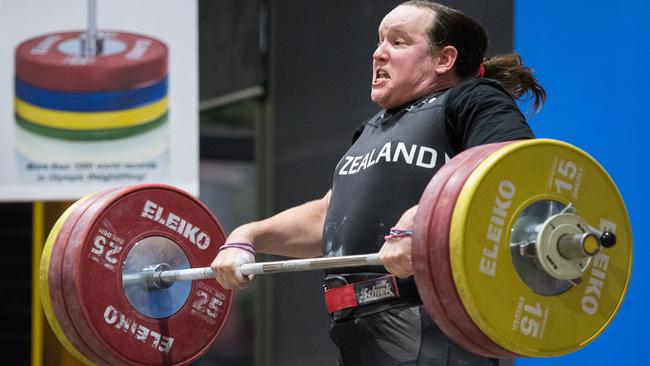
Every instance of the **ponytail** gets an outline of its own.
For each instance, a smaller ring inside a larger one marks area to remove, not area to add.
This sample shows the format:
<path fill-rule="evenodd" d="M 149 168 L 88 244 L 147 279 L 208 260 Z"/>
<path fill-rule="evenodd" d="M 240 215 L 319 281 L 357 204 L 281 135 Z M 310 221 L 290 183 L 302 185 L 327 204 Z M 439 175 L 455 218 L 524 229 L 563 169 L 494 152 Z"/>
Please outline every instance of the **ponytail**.
<path fill-rule="evenodd" d="M 527 95 L 534 99 L 533 106 L 533 111 L 537 112 L 546 100 L 546 91 L 534 76 L 532 69 L 524 65 L 520 56 L 514 53 L 499 55 L 484 60 L 483 64 L 483 77 L 494 79 L 500 82 L 505 87 L 516 100 Z"/>

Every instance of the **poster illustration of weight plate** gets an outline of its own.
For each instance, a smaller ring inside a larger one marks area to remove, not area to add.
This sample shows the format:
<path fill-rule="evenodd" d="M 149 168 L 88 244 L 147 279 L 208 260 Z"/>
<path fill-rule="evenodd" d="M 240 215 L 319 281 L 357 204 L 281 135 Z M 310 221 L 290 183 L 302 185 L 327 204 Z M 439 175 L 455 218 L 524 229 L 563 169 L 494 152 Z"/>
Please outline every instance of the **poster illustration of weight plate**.
<path fill-rule="evenodd" d="M 0 41 L 3 57 L 0 69 L 0 201 L 71 200 L 92 192 L 117 186 L 155 182 L 169 183 L 197 195 L 198 174 L 197 1 L 155 0 L 56 0 L 0 0 L 0 25 L 3 35 Z"/>

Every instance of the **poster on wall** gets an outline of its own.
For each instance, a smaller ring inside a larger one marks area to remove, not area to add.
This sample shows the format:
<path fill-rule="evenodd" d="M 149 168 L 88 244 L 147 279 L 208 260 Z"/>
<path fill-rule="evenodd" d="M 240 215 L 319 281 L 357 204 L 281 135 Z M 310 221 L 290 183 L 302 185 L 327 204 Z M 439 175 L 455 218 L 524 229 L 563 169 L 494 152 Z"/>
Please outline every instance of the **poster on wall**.
<path fill-rule="evenodd" d="M 4 61 L 0 65 L 0 201 L 71 200 L 92 192 L 117 186 L 157 182 L 174 185 L 198 195 L 198 80 L 197 1 L 157 0 L 132 1 L 128 0 L 0 0 L 0 26 L 3 32 L 0 42 Z"/>

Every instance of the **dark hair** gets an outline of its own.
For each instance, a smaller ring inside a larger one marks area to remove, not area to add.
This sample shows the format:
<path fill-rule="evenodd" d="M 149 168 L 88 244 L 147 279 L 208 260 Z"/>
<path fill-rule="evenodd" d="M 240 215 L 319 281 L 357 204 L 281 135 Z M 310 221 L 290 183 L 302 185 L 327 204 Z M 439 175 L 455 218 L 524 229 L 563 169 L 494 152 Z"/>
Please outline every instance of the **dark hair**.
<path fill-rule="evenodd" d="M 546 91 L 533 75 L 533 70 L 523 64 L 521 57 L 515 53 L 494 56 L 488 59 L 484 59 L 488 43 L 487 35 L 483 27 L 477 22 L 459 11 L 437 3 L 421 0 L 412 0 L 400 4 L 433 10 L 434 20 L 428 31 L 429 43 L 433 52 L 446 46 L 452 46 L 456 48 L 458 53 L 454 68 L 456 73 L 461 79 L 465 79 L 479 76 L 481 63 L 485 72 L 481 76 L 497 80 L 511 93 L 514 98 L 519 98 L 530 93 L 534 99 L 533 107 L 535 111 L 540 109 L 546 98 Z"/>

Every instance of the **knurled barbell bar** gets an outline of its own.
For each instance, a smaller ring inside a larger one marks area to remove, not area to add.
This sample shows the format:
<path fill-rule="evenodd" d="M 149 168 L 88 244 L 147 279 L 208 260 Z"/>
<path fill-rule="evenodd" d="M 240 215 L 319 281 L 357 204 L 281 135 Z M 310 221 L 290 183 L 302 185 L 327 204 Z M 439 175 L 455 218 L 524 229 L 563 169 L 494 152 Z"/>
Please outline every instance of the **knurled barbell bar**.
<path fill-rule="evenodd" d="M 239 269 L 240 275 L 255 275 L 305 271 L 331 269 L 377 265 L 381 265 L 377 254 L 356 255 L 324 258 L 314 258 L 244 264 Z M 122 275 L 122 281 L 125 286 L 137 284 L 151 289 L 158 288 L 167 288 L 177 281 L 208 279 L 214 278 L 214 273 L 210 267 L 206 267 L 174 270 L 167 263 L 159 263 L 144 268 L 139 272 Z"/>
<path fill-rule="evenodd" d="M 373 254 L 342 256 L 338 257 L 313 258 L 243 264 L 238 270 L 240 275 L 257 275 L 315 270 L 336 269 L 365 266 L 381 265 L 378 252 Z M 214 278 L 214 273 L 211 267 L 192 268 L 175 270 L 165 263 L 159 263 L 143 268 L 139 273 L 123 274 L 122 283 L 126 286 L 138 284 L 149 289 L 167 288 L 177 281 L 182 281 L 206 279 Z M 601 233 L 595 229 L 587 226 L 589 231 L 578 234 L 561 234 L 555 244 L 557 253 L 566 260 L 579 259 L 587 259 L 599 253 L 602 247 L 610 248 L 614 246 L 616 241 L 615 234 L 608 231 Z M 522 246 L 529 246 L 535 242 L 531 243 L 520 244 L 520 254 Z M 559 279 L 568 279 L 577 278 L 578 276 L 563 278 Z M 562 217 L 563 213 L 553 217 L 556 218 Z M 544 225 L 553 225 L 553 221 Z M 531 255 L 529 250 L 525 255 Z M 556 275 L 554 271 L 549 275 Z"/>
<path fill-rule="evenodd" d="M 447 335 L 466 349 L 490 357 L 557 356 L 578 350 L 602 333 L 620 307 L 630 278 L 632 241 L 630 225 L 621 196 L 606 172 L 590 156 L 572 146 L 556 141 L 539 139 L 481 146 L 461 153 L 440 169 L 423 193 L 415 220 L 412 254 L 416 283 L 424 304 L 434 320 Z M 206 352 L 223 326 L 231 304 L 231 291 L 221 287 L 213 278 L 209 265 L 226 238 L 217 220 L 199 200 L 175 187 L 150 184 L 114 189 L 85 197 L 67 210 L 52 230 L 43 253 L 40 278 L 45 312 L 53 329 L 66 348 L 86 363 L 120 365 L 188 364 Z M 376 253 L 349 257 L 305 259 L 247 264 L 239 268 L 243 275 L 374 265 L 380 264 Z"/>

